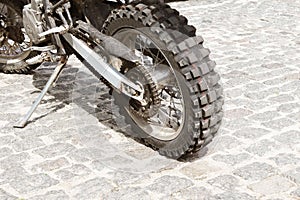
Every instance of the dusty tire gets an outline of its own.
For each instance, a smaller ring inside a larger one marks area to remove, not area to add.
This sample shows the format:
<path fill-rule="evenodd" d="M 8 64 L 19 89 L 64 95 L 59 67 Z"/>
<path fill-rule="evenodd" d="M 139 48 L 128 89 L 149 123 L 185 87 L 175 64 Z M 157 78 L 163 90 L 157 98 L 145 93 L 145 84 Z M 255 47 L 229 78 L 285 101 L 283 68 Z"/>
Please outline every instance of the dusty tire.
<path fill-rule="evenodd" d="M 120 9 L 113 11 L 106 21 L 103 28 L 103 32 L 108 35 L 117 36 L 121 31 L 133 29 L 137 29 L 152 40 L 160 49 L 163 49 L 165 57 L 169 62 L 178 83 L 183 97 L 185 114 L 182 126 L 178 135 L 174 138 L 165 140 L 148 134 L 140 127 L 132 117 L 127 108 L 129 99 L 117 93 L 114 93 L 115 102 L 119 107 L 119 113 L 124 116 L 127 124 L 130 124 L 130 130 L 125 131 L 133 137 L 156 150 L 162 155 L 172 158 L 177 159 L 186 154 L 198 151 L 211 141 L 220 127 L 222 116 L 223 118 L 222 106 L 224 102 L 222 88 L 219 84 L 220 77 L 214 70 L 215 62 L 210 60 L 209 56 L 210 51 L 202 46 L 203 40 L 201 37 L 193 37 L 195 33 L 195 28 L 191 26 L 187 25 L 187 20 L 183 17 L 175 10 L 164 4 L 147 6 L 143 4 L 129 5 Z"/>
<path fill-rule="evenodd" d="M 24 52 L 17 55 L 4 55 L 0 52 L 0 71 L 4 72 L 5 73 L 16 73 L 21 74 L 28 73 L 33 69 L 34 69 L 39 65 L 28 65 L 24 60 L 34 56 L 37 54 L 30 52 Z M 17 21 L 16 23 L 15 21 L 13 25 L 7 27 L 8 33 L 11 41 L 14 41 L 18 43 L 22 43 L 25 39 L 22 33 L 21 34 L 21 29 L 23 26 L 22 15 L 23 3 L 20 1 L 0 0 L 0 4 L 6 6 L 6 10 L 10 9 L 10 12 L 12 12 L 16 14 Z M 0 49 L 5 48 L 2 46 L 0 46 Z M 2 12 L 5 12 L 5 9 L 2 9 Z M 6 13 L 0 13 L 1 15 Z M 13 34 L 11 33 L 9 32 L 13 32 Z"/>

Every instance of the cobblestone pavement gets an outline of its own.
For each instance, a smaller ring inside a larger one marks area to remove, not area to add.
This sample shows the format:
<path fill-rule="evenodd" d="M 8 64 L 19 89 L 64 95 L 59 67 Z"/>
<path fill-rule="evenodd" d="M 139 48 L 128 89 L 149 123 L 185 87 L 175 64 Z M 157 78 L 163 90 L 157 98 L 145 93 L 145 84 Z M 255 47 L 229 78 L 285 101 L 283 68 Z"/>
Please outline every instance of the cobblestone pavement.
<path fill-rule="evenodd" d="M 45 83 L 54 66 L 44 64 L 31 75 L 8 75 L 0 74 L 0 129 L 0 199 L 144 199 L 252 199 L 275 200 L 300 199 L 300 22 L 300 0 L 204 0 L 199 1 L 180 2 L 171 4 L 189 18 L 190 22 L 198 28 L 198 33 L 204 37 L 206 46 L 211 49 L 213 58 L 218 64 L 217 70 L 221 75 L 226 98 L 224 107 L 225 117 L 219 134 L 209 146 L 205 155 L 201 152 L 188 160 L 180 161 L 166 159 L 150 149 L 111 129 L 116 126 L 110 110 L 111 103 L 105 87 L 98 84 L 96 79 L 87 72 L 75 58 L 71 59 L 58 82 L 56 87 L 52 89 L 34 115 L 34 123 L 30 123 L 25 129 L 13 129 L 12 125 L 25 113 Z"/>

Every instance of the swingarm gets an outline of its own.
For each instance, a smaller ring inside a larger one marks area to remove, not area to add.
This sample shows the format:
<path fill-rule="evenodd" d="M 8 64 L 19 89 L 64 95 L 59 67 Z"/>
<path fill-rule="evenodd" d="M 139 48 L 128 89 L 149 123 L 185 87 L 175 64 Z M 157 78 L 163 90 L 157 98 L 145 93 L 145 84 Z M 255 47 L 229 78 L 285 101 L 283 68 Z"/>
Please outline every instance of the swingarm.
<path fill-rule="evenodd" d="M 48 31 L 48 34 L 61 34 L 62 36 L 78 54 L 82 56 L 89 65 L 87 65 L 89 70 L 98 77 L 101 77 L 107 80 L 117 91 L 126 95 L 138 101 L 142 102 L 144 95 L 144 90 L 142 85 L 137 82 L 133 82 L 126 77 L 118 71 L 106 61 L 106 59 L 89 47 L 84 41 L 79 38 L 75 36 L 74 32 L 76 29 L 72 28 L 68 30 L 67 27 L 65 30 L 55 33 Z M 136 55 L 133 51 L 117 40 L 111 37 L 105 35 L 100 32 L 89 24 L 88 24 L 81 21 L 78 23 L 80 28 L 92 34 L 88 36 L 90 40 L 91 38 L 96 41 L 98 41 L 96 45 L 100 45 L 101 49 L 105 50 L 108 55 L 110 55 L 128 60 L 129 61 L 136 65 L 142 64 L 142 59 Z M 54 83 L 58 78 L 67 60 L 67 56 L 62 56 L 62 57 L 56 68 L 51 76 L 48 81 L 45 87 L 40 94 L 34 103 L 31 108 L 27 113 L 14 127 L 19 128 L 24 128 L 28 122 L 34 111 L 35 111 L 45 95 Z"/>

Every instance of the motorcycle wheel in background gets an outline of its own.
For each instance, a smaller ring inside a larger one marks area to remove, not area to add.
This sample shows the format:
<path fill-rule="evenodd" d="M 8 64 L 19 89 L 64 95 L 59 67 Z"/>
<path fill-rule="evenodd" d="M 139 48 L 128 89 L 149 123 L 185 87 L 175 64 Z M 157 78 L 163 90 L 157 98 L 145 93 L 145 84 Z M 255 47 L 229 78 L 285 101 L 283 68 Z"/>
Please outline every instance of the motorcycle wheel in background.
<path fill-rule="evenodd" d="M 0 0 L 0 71 L 7 73 L 27 73 L 38 66 L 32 65 L 28 65 L 24 60 L 34 56 L 33 52 L 22 50 L 32 46 L 32 43 L 25 33 L 24 34 L 22 11 L 23 6 L 20 1 Z"/>

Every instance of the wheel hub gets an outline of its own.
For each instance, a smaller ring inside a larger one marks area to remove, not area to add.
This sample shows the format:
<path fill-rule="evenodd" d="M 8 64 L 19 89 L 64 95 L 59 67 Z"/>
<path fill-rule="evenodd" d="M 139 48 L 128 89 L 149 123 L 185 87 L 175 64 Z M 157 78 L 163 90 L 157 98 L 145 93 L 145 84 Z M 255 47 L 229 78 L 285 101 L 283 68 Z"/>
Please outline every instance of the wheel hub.
<path fill-rule="evenodd" d="M 145 119 L 149 118 L 157 114 L 160 104 L 159 92 L 157 84 L 155 84 L 154 80 L 149 71 L 148 67 L 140 65 L 139 65 L 129 70 L 125 70 L 128 72 L 125 75 L 130 79 L 135 81 L 142 85 L 145 91 L 143 100 L 142 101 L 138 101 L 132 98 L 129 102 L 131 106 L 131 111 L 136 115 Z"/>

